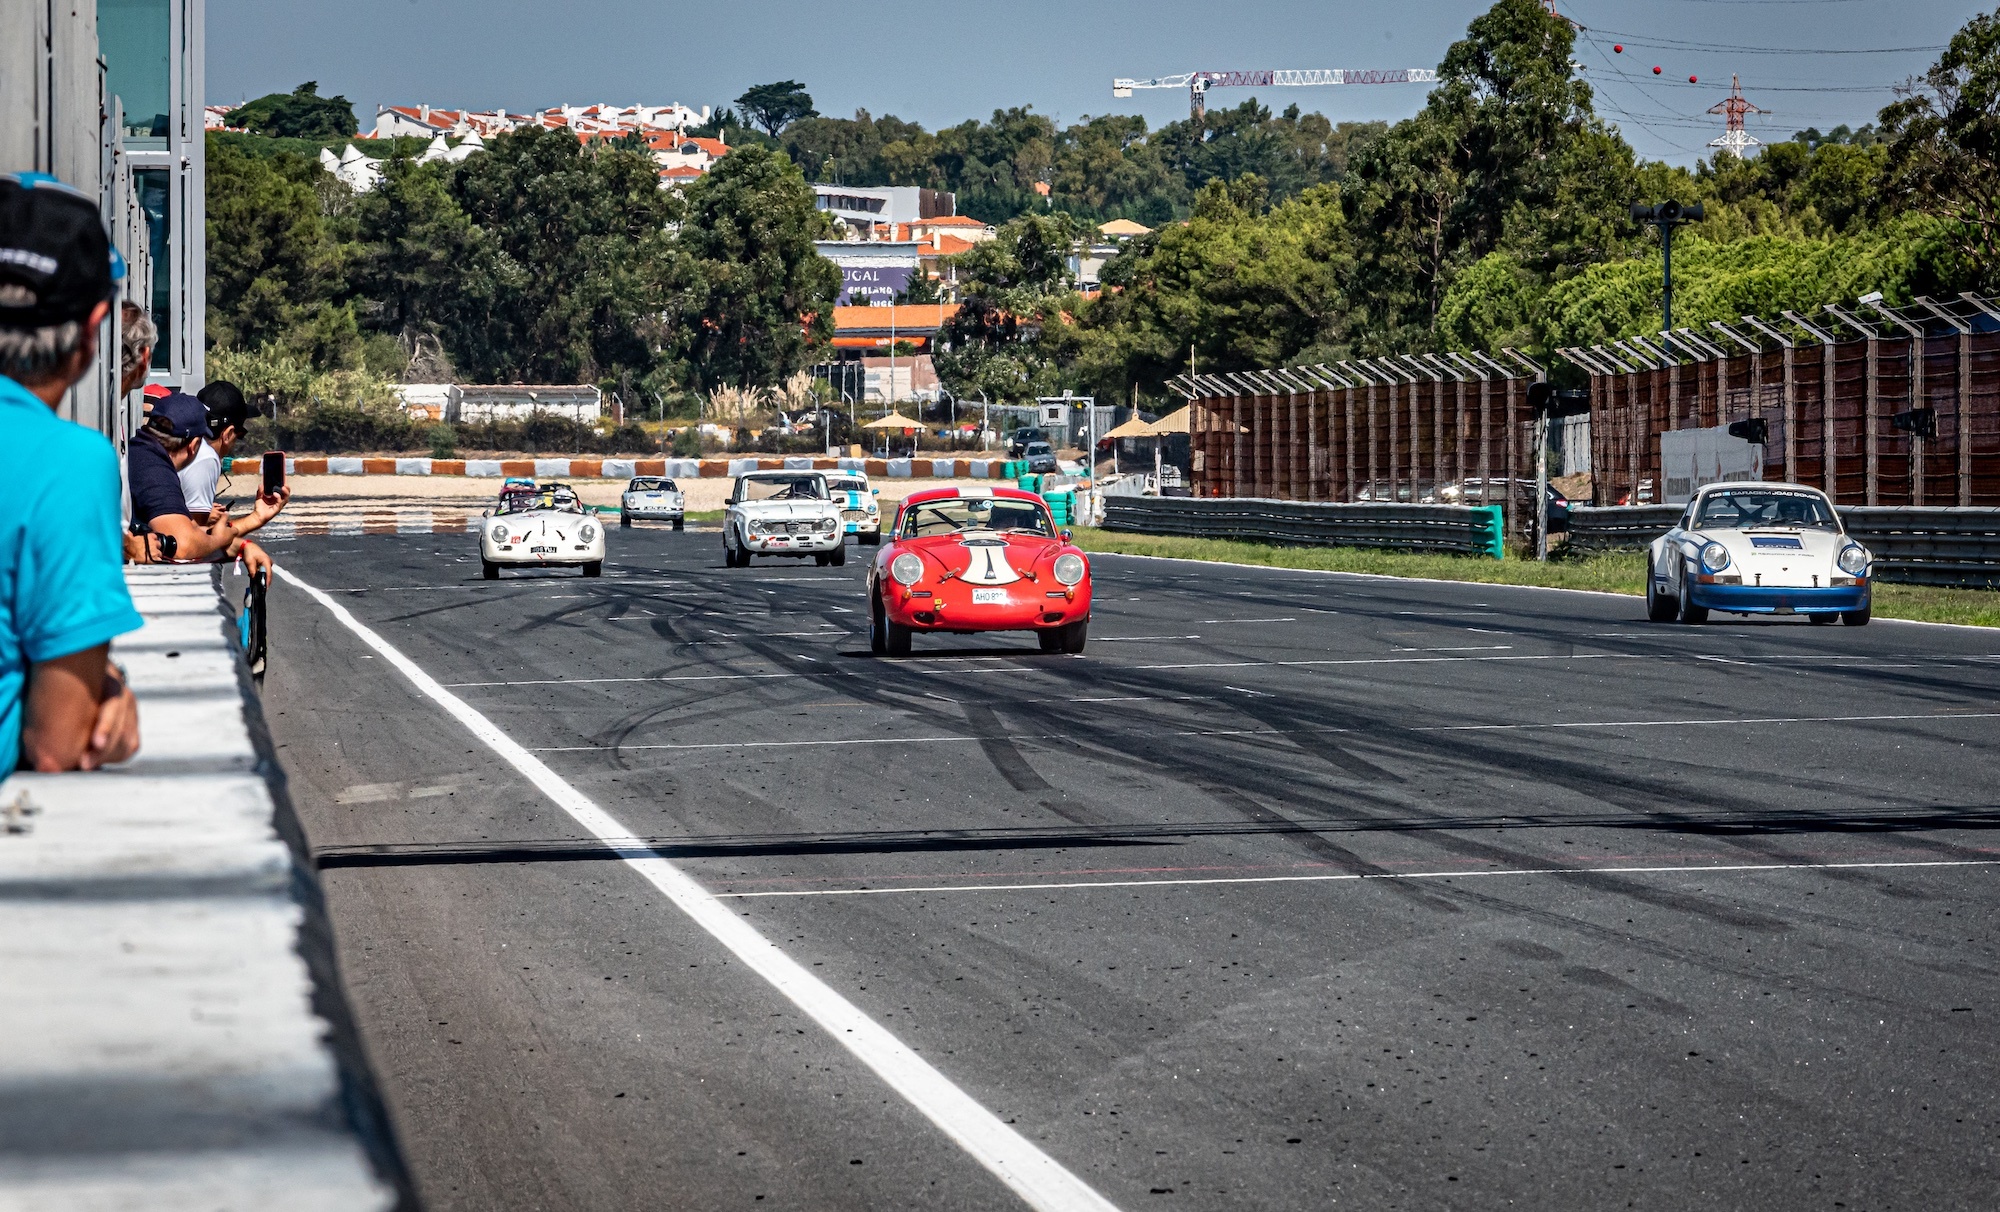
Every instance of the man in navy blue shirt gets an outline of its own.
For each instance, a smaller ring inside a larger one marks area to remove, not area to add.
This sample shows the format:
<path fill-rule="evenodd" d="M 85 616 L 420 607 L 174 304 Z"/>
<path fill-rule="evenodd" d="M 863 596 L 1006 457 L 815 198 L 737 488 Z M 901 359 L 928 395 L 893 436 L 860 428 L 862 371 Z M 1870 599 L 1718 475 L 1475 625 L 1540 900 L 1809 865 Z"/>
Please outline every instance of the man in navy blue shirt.
<path fill-rule="evenodd" d="M 9 508 L 0 514 L 0 778 L 20 765 L 44 771 L 87 769 L 128 759 L 139 747 L 136 703 L 108 656 L 110 639 L 143 626 L 123 579 L 117 457 L 106 437 L 56 417 L 54 410 L 70 387 L 90 372 L 115 288 L 111 249 L 95 200 L 40 175 L 0 174 L 0 429 L 15 449 L 33 453 L 10 466 Z"/>
<path fill-rule="evenodd" d="M 237 519 L 221 518 L 211 523 L 206 508 L 198 518 L 188 506 L 179 472 L 193 462 L 204 439 L 211 436 L 205 405 L 196 398 L 177 391 L 158 401 L 128 445 L 127 466 L 134 529 L 174 539 L 173 559 L 196 562 L 221 553 L 242 558 L 253 573 L 269 566 L 268 556 L 244 537 L 265 524 L 282 509 L 289 494 L 285 489 L 259 498 L 249 515 Z"/>

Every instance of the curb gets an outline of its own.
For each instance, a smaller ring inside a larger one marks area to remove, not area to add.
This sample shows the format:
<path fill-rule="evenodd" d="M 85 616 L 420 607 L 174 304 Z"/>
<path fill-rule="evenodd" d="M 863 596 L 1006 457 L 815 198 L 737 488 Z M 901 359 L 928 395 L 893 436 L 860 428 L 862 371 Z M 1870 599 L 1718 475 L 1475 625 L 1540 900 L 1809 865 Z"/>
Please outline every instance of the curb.
<path fill-rule="evenodd" d="M 1004 478 L 1010 461 L 1001 459 L 871 459 L 791 456 L 724 459 L 574 459 L 452 460 L 425 458 L 287 457 L 287 475 L 383 475 L 624 479 L 644 475 L 683 478 L 724 478 L 759 470 L 856 470 L 877 478 Z M 236 457 L 229 461 L 231 474 L 255 474 L 260 470 L 258 457 Z"/>

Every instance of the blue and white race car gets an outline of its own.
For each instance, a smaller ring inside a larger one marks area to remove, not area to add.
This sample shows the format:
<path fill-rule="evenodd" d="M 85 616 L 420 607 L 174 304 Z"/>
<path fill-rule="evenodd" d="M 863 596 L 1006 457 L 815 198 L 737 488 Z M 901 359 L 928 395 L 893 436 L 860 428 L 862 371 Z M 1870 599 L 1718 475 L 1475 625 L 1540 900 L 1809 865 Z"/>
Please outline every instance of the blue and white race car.
<path fill-rule="evenodd" d="M 1841 620 L 1852 627 L 1867 624 L 1871 615 L 1871 554 L 1846 534 L 1838 513 L 1823 492 L 1801 484 L 1736 481 L 1710 484 L 1698 490 L 1673 529 L 1650 545 L 1646 600 L 1648 617 L 1655 622 L 1704 623 L 1711 611 L 1745 614 L 1803 615 L 1818 625 Z"/>
<path fill-rule="evenodd" d="M 844 470 L 824 473 L 829 493 L 840 508 L 844 534 L 854 536 L 857 544 L 879 546 L 881 525 L 880 512 L 876 499 L 880 491 L 872 488 L 864 472 Z"/>

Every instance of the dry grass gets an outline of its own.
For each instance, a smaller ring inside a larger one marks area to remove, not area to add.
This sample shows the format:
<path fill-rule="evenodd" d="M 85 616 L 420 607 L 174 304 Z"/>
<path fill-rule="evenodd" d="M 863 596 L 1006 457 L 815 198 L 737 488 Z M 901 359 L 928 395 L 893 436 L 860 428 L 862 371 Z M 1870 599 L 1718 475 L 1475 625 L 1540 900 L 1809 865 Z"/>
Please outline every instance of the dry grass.
<path fill-rule="evenodd" d="M 1074 532 L 1076 544 L 1086 551 L 1140 555 L 1287 568 L 1372 574 L 1415 578 L 1589 590 L 1644 596 L 1643 560 L 1635 553 L 1613 553 L 1542 563 L 1529 559 L 1489 560 L 1471 557 L 1323 547 L 1292 547 L 1231 541 L 1140 535 L 1078 527 Z M 2000 592 L 1877 583 L 1873 598 L 1873 611 L 1878 617 L 2000 627 Z"/>

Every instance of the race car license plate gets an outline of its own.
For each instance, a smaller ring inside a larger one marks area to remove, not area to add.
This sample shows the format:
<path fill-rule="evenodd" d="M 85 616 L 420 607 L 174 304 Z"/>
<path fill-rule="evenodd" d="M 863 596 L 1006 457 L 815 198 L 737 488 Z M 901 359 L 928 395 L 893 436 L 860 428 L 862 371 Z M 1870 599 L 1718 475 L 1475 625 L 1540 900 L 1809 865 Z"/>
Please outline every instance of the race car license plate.
<path fill-rule="evenodd" d="M 530 548 L 531 554 L 538 554 L 553 553 L 557 551 L 557 548 L 553 546 L 535 546 Z"/>
<path fill-rule="evenodd" d="M 1007 593 L 1004 589 L 996 588 L 975 588 L 972 592 L 972 600 L 974 604 L 1006 604 L 1008 597 Z"/>

